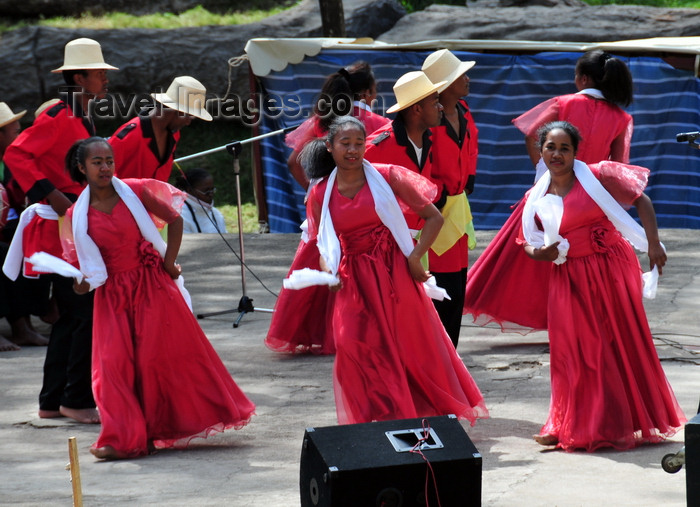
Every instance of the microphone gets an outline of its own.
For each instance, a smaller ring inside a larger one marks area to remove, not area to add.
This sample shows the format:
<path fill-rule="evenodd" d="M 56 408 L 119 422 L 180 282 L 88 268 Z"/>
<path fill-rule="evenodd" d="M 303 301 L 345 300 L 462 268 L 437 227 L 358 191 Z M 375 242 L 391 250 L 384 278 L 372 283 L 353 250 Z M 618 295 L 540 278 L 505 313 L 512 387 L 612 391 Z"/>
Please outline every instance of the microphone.
<path fill-rule="evenodd" d="M 681 133 L 677 134 L 676 139 L 677 142 L 691 142 L 695 140 L 696 139 L 700 138 L 700 132 L 695 131 L 697 132 L 693 132 Z"/>

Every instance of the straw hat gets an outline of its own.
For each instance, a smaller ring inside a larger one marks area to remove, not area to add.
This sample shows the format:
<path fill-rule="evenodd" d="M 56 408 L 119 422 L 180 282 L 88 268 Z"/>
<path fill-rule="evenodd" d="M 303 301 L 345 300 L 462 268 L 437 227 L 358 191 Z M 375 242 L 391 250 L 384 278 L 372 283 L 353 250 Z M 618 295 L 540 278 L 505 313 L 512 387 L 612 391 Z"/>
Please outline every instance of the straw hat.
<path fill-rule="evenodd" d="M 89 70 L 93 69 L 118 70 L 116 67 L 106 64 L 103 57 L 100 44 L 96 41 L 88 38 L 80 38 L 69 42 L 65 45 L 64 54 L 64 65 L 50 72 L 57 73 L 70 70 Z"/>
<path fill-rule="evenodd" d="M 0 102 L 0 128 L 1 128 L 13 122 L 18 120 L 24 116 L 27 110 L 22 111 L 19 113 L 15 114 L 5 102 Z"/>
<path fill-rule="evenodd" d="M 199 81 L 192 77 L 188 76 L 180 76 L 175 78 L 165 93 L 155 93 L 151 95 L 155 100 L 168 107 L 184 113 L 207 121 L 211 121 L 212 117 L 206 110 L 206 89 Z"/>
<path fill-rule="evenodd" d="M 41 113 L 47 109 L 54 105 L 60 101 L 61 100 L 57 98 L 53 98 L 48 100 L 43 103 L 36 109 L 34 114 L 35 118 L 38 118 Z"/>
<path fill-rule="evenodd" d="M 399 78 L 393 87 L 394 93 L 398 103 L 388 109 L 386 113 L 393 113 L 406 108 L 416 103 L 434 93 L 437 92 L 439 87 L 443 86 L 445 82 L 432 83 L 426 74 L 421 71 L 413 71 L 405 74 Z"/>
<path fill-rule="evenodd" d="M 443 49 L 430 54 L 425 60 L 423 64 L 422 69 L 433 83 L 443 81 L 446 83 L 438 90 L 440 94 L 453 83 L 458 78 L 464 74 L 475 65 L 475 61 L 461 61 L 452 53 L 448 49 Z"/>

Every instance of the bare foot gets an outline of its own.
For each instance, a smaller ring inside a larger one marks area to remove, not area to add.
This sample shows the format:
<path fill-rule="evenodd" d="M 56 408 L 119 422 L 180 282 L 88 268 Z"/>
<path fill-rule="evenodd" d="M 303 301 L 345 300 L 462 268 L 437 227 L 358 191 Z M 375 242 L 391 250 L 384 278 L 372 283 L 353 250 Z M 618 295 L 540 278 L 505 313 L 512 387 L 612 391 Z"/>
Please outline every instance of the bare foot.
<path fill-rule="evenodd" d="M 39 409 L 38 414 L 40 418 L 53 418 L 62 417 L 62 415 L 59 410 L 49 410 Z"/>
<path fill-rule="evenodd" d="M 80 423 L 89 424 L 96 424 L 100 423 L 100 418 L 97 409 L 93 408 L 77 409 L 61 406 L 60 407 L 59 411 L 62 416 L 70 418 Z"/>
<path fill-rule="evenodd" d="M 15 351 L 20 350 L 20 347 L 11 341 L 7 339 L 4 337 L 0 336 L 0 351 Z"/>
<path fill-rule="evenodd" d="M 545 446 L 550 446 L 558 444 L 558 437 L 554 435 L 548 434 L 541 435 L 537 434 L 538 435 L 533 435 L 533 439 L 539 444 Z"/>
<path fill-rule="evenodd" d="M 100 459 L 109 460 L 124 459 L 128 456 L 122 452 L 118 451 L 111 446 L 107 445 L 99 448 L 90 447 L 90 452 L 96 457 Z"/>
<path fill-rule="evenodd" d="M 18 345 L 29 346 L 47 346 L 49 342 L 49 339 L 43 335 L 31 330 L 25 330 L 24 332 L 18 333 L 13 334 L 12 339 L 13 342 Z"/>
<path fill-rule="evenodd" d="M 48 338 L 38 333 L 32 328 L 28 317 L 22 316 L 11 322 L 12 334 L 11 340 L 17 345 L 40 346 L 47 346 L 49 341 Z"/>

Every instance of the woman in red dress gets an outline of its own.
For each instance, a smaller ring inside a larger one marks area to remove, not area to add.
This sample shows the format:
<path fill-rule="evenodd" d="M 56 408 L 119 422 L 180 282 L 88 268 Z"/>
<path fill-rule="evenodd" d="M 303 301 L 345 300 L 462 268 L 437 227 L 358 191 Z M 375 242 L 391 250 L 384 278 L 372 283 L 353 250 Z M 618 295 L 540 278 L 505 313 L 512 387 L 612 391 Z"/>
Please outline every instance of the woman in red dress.
<path fill-rule="evenodd" d="M 582 55 L 577 62 L 575 70 L 575 83 L 579 93 L 550 98 L 512 121 L 526 136 L 526 147 L 531 160 L 536 167 L 536 180 L 548 170 L 541 160 L 536 134 L 541 126 L 552 121 L 561 120 L 570 122 L 583 134 L 576 159 L 589 164 L 607 160 L 628 163 L 633 124 L 632 117 L 620 108 L 632 102 L 632 77 L 624 62 L 600 50 L 593 50 Z M 482 292 L 478 287 L 509 287 L 514 281 L 510 278 L 517 275 L 522 284 L 529 286 L 545 282 L 549 273 L 542 265 L 532 262 L 516 244 L 524 202 L 521 201 L 486 250 L 476 261 L 469 272 L 464 308 L 464 314 L 472 314 L 476 323 L 484 324 L 492 320 L 491 315 L 498 314 L 504 329 L 519 331 L 521 327 L 513 323 L 512 315 L 519 308 L 502 308 L 501 302 L 492 298 L 493 291 Z M 529 317 L 524 326 L 535 329 L 546 329 L 546 309 L 542 301 L 534 298 L 524 302 L 527 306 Z M 502 266 L 513 266 L 513 270 L 502 270 Z M 495 277 L 494 272 L 503 272 L 503 277 Z"/>
<path fill-rule="evenodd" d="M 648 254 L 650 266 L 661 271 L 666 261 L 666 254 L 660 242 L 652 202 L 643 192 L 648 178 L 648 169 L 609 161 L 589 166 L 575 159 L 580 137 L 575 127 L 566 122 L 553 122 L 540 129 L 541 156 L 549 170 L 526 195 L 522 214 L 520 240 L 527 255 L 550 271 L 548 281 L 498 294 L 508 305 L 518 305 L 521 299 L 539 298 L 545 302 L 547 310 L 545 318 L 549 336 L 552 392 L 548 419 L 535 440 L 542 445 L 555 445 L 567 451 L 580 449 L 591 451 L 604 447 L 627 449 L 645 443 L 659 442 L 678 431 L 685 420 L 656 354 L 642 301 L 642 270 L 631 244 Z M 639 226 L 618 203 L 635 206 L 643 227 Z"/>
<path fill-rule="evenodd" d="M 390 122 L 387 118 L 372 112 L 370 106 L 376 97 L 376 82 L 369 64 L 359 61 L 327 77 L 314 110 L 314 115 L 286 137 L 286 142 L 293 150 L 288 160 L 290 171 L 299 184 L 308 190 L 309 182 L 299 160 L 299 154 L 309 141 L 324 137 L 333 119 L 342 114 L 350 114 L 362 121 L 367 132 L 371 132 Z M 266 346 L 272 350 L 285 353 L 306 353 L 326 355 L 336 353 L 330 326 L 331 316 L 332 295 L 324 288 L 310 287 L 290 292 L 283 288 L 276 303 L 268 333 L 265 340 Z M 305 229 L 289 272 L 304 268 L 319 269 L 318 261 L 319 255 L 315 240 L 309 240 Z"/>
<path fill-rule="evenodd" d="M 586 53 L 579 58 L 576 64 L 574 81 L 578 92 L 549 99 L 514 119 L 513 124 L 525 134 L 527 150 L 533 165 L 537 165 L 540 157 L 536 134 L 540 127 L 553 121 L 567 121 L 577 127 L 584 141 L 578 154 L 578 159 L 588 163 L 610 160 L 628 163 L 633 126 L 632 117 L 621 108 L 630 105 L 633 99 L 633 81 L 630 71 L 624 62 L 601 50 L 594 50 Z M 547 170 L 544 166 L 539 166 L 536 179 Z"/>
<path fill-rule="evenodd" d="M 79 292 L 95 289 L 92 368 L 94 393 L 102 423 L 101 433 L 90 451 L 100 459 L 136 458 L 158 448 L 185 447 L 194 437 L 205 437 L 223 430 L 245 426 L 254 412 L 254 405 L 237 386 L 199 326 L 186 301 L 184 287 L 179 288 L 181 267 L 176 263 L 183 228 L 179 210 L 184 200 L 184 194 L 166 183 L 151 179 L 130 179 L 123 181 L 114 178 L 113 150 L 104 139 L 93 137 L 75 144 L 66 158 L 73 179 L 87 181 L 87 187 L 68 212 L 61 231 L 66 260 L 77 262 L 86 279 L 74 287 Z M 161 238 L 156 226 L 169 223 L 167 247 Z"/>
<path fill-rule="evenodd" d="M 322 256 L 319 262 L 324 270 L 338 275 L 340 283 L 334 286 L 333 326 L 336 349 L 334 368 L 334 386 L 338 420 L 341 424 L 453 414 L 471 421 L 488 416 L 482 395 L 454 348 L 422 284 L 430 278 L 420 261 L 442 226 L 442 216 L 432 203 L 437 188 L 421 176 L 403 167 L 383 164 L 371 165 L 363 159 L 366 135 L 362 123 L 350 116 L 335 119 L 329 130 L 327 141 L 318 140 L 308 144 L 303 153 L 308 159 L 307 170 L 311 177 L 324 179 L 311 189 L 307 204 L 310 237 L 318 239 L 318 246 Z M 402 211 L 409 208 L 426 220 L 420 239 L 414 246 Z"/>
<path fill-rule="evenodd" d="M 293 150 L 288 159 L 288 166 L 293 177 L 304 189 L 308 189 L 309 181 L 299 160 L 299 155 L 304 146 L 311 140 L 321 138 L 325 136 L 332 121 L 338 117 L 351 114 L 364 124 L 366 132 L 371 133 L 390 122 L 390 120 L 371 111 L 371 106 L 377 95 L 376 80 L 369 64 L 363 61 L 357 61 L 349 66 L 340 69 L 326 78 L 313 109 L 313 115 L 286 136 L 285 143 Z"/>

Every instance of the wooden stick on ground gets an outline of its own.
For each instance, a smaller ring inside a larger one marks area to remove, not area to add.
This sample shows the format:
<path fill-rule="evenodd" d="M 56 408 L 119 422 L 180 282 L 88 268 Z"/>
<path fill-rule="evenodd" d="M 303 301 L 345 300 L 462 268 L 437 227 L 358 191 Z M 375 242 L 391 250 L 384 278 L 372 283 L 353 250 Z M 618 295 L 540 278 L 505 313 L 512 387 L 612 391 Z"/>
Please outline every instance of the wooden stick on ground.
<path fill-rule="evenodd" d="M 72 488 L 73 494 L 73 507 L 83 507 L 82 496 L 82 492 L 80 474 L 79 458 L 76 437 L 69 437 L 68 441 L 69 445 L 69 450 L 70 462 L 69 466 L 71 475 Z"/>

